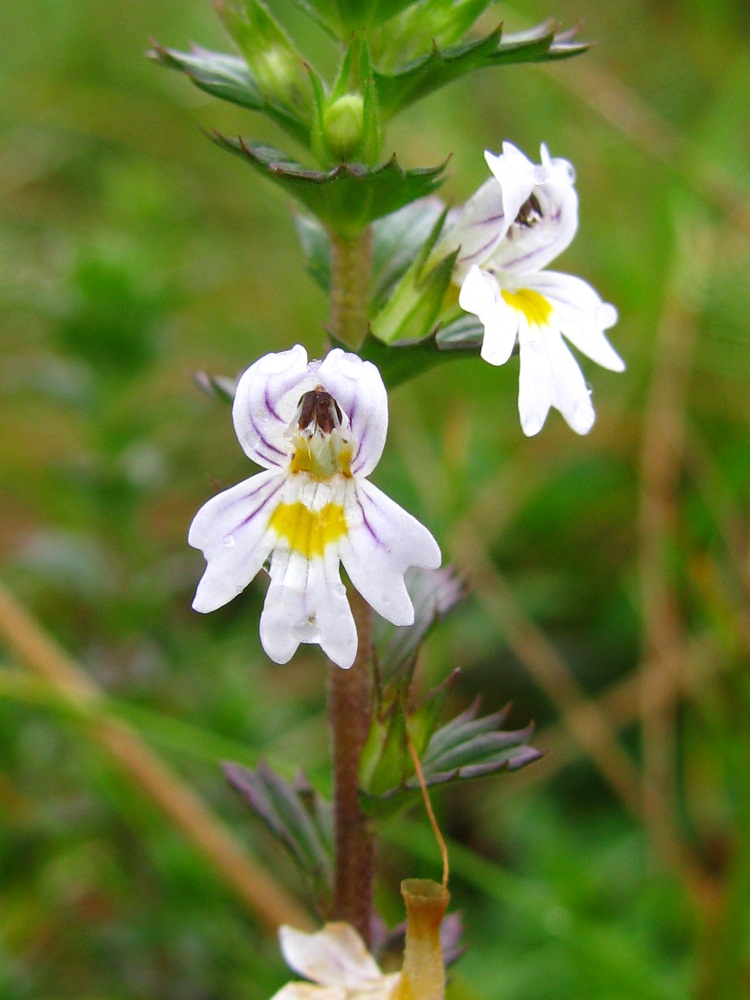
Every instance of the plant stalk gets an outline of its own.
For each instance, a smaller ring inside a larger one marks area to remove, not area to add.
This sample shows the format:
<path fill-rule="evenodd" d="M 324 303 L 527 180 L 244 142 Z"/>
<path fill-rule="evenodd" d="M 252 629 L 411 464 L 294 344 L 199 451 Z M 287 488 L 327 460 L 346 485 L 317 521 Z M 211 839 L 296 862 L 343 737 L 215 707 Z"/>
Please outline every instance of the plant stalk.
<path fill-rule="evenodd" d="M 332 918 L 352 923 L 369 947 L 371 934 L 375 868 L 375 839 L 368 820 L 361 810 L 358 797 L 360 760 L 369 727 L 371 709 L 372 609 L 352 588 L 349 594 L 359 639 L 359 648 L 354 664 L 348 671 L 329 662 L 329 719 L 332 746 L 334 790 L 335 860 L 334 892 Z"/>
<path fill-rule="evenodd" d="M 368 328 L 368 313 L 372 260 L 372 232 L 370 227 L 352 240 L 331 233 L 332 260 L 330 313 L 329 328 L 332 335 L 351 349 L 357 351 L 364 341 Z"/>

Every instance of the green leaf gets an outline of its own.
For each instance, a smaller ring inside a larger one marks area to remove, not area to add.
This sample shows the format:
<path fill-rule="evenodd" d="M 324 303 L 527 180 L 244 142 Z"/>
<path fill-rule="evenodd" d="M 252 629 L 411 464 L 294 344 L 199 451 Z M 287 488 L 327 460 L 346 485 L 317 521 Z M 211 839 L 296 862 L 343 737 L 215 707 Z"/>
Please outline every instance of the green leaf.
<path fill-rule="evenodd" d="M 406 8 L 398 18 L 377 30 L 372 36 L 373 49 L 377 54 L 380 67 L 389 69 L 423 55 L 431 43 L 440 47 L 458 43 L 493 0 L 423 0 Z"/>
<path fill-rule="evenodd" d="M 406 720 L 401 704 L 396 702 L 382 720 L 376 718 L 372 724 L 360 760 L 360 786 L 365 795 L 379 797 L 401 784 L 409 766 L 409 760 L 406 736 Z"/>
<path fill-rule="evenodd" d="M 274 121 L 297 141 L 306 147 L 310 146 L 310 129 L 308 123 L 296 113 L 268 99 L 263 93 L 245 61 L 241 57 L 219 53 L 195 47 L 188 54 L 154 44 L 148 55 L 162 66 L 184 72 L 194 85 L 211 95 L 251 110 L 261 112 Z"/>
<path fill-rule="evenodd" d="M 324 293 L 328 294 L 330 290 L 332 259 L 332 253 L 330 240 L 325 229 L 318 220 L 305 215 L 297 214 L 294 220 L 297 233 L 300 242 L 307 271 Z"/>
<path fill-rule="evenodd" d="M 376 25 L 393 17 L 412 4 L 415 0 L 335 0 L 341 23 L 346 28 L 355 30 L 363 27 Z"/>
<path fill-rule="evenodd" d="M 358 164 L 343 163 L 327 172 L 308 169 L 271 146 L 226 138 L 215 132 L 211 137 L 221 147 L 242 157 L 264 176 L 276 183 L 288 194 L 296 198 L 335 234 L 344 238 L 355 238 L 375 219 L 389 214 L 409 203 L 432 193 L 444 178 L 445 164 L 432 168 L 403 170 L 394 158 L 374 170 Z"/>
<path fill-rule="evenodd" d="M 262 762 L 252 770 L 235 763 L 225 763 L 223 767 L 226 777 L 257 815 L 288 850 L 300 869 L 313 883 L 320 895 L 326 897 L 330 895 L 332 884 L 333 858 L 332 837 L 332 817 L 330 805 L 317 795 L 303 776 L 299 776 L 292 786 Z"/>
<path fill-rule="evenodd" d="M 494 66 L 516 63 L 544 61 L 569 57 L 587 49 L 589 44 L 575 42 L 571 31 L 556 37 L 554 21 L 548 21 L 527 32 L 509 36 L 503 41 L 501 26 L 480 39 L 440 49 L 436 43 L 430 53 L 390 74 L 376 72 L 375 79 L 381 110 L 385 118 L 391 118 L 400 111 L 443 86 L 473 71 Z"/>
<path fill-rule="evenodd" d="M 506 714 L 501 712 L 477 719 L 478 699 L 474 705 L 434 733 L 430 739 L 421 761 L 424 780 L 427 787 L 488 776 L 499 772 L 516 770 L 538 759 L 543 754 L 527 744 L 533 731 L 533 725 L 514 731 L 500 730 Z M 362 791 L 359 797 L 364 811 L 373 816 L 384 816 L 399 810 L 413 801 L 421 794 L 416 774 L 403 772 L 400 782 L 376 793 L 372 788 Z"/>

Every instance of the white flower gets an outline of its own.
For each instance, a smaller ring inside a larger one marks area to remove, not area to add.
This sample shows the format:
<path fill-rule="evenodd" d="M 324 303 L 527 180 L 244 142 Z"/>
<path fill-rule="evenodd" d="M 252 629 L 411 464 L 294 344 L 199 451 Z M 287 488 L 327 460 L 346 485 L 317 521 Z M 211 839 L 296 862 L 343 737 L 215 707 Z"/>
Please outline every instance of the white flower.
<path fill-rule="evenodd" d="M 522 429 L 529 436 L 540 432 L 551 406 L 557 407 L 573 430 L 582 435 L 590 430 L 596 418 L 584 376 L 563 338 L 606 369 L 621 371 L 626 367 L 603 333 L 617 322 L 616 308 L 603 302 L 595 290 L 580 278 L 542 269 L 570 244 L 577 230 L 577 198 L 572 167 L 567 161 L 550 157 L 544 144 L 541 148 L 541 165 L 534 165 L 521 151 L 506 141 L 500 157 L 486 151 L 485 158 L 493 175 L 465 205 L 441 243 L 441 250 L 460 248 L 453 274 L 454 281 L 461 285 L 459 305 L 477 316 L 485 329 L 481 356 L 492 365 L 504 365 L 518 340 L 520 354 L 519 407 Z"/>
<path fill-rule="evenodd" d="M 320 932 L 308 934 L 283 925 L 279 931 L 280 945 L 287 964 L 294 970 L 310 979 L 312 983 L 295 982 L 289 983 L 276 993 L 271 1000 L 390 1000 L 400 979 L 400 973 L 384 975 L 366 948 L 360 936 L 351 925 L 341 922 L 327 923 Z"/>
<path fill-rule="evenodd" d="M 247 369 L 239 381 L 233 407 L 233 421 L 240 444 L 247 455 L 266 470 L 210 499 L 198 512 L 188 533 L 189 544 L 202 550 L 208 563 L 192 604 L 198 612 L 212 612 L 240 594 L 270 558 L 270 582 L 260 622 L 260 638 L 266 652 L 274 662 L 287 663 L 301 642 L 319 643 L 326 654 L 341 667 L 351 667 L 357 651 L 356 628 L 338 569 L 341 561 L 354 587 L 379 614 L 398 626 L 414 622 L 414 610 L 403 580 L 408 567 L 439 567 L 440 549 L 428 530 L 367 480 L 383 452 L 388 422 L 387 393 L 376 366 L 335 348 L 321 361 L 308 362 L 304 347 L 297 345 L 286 352 L 268 354 Z"/>

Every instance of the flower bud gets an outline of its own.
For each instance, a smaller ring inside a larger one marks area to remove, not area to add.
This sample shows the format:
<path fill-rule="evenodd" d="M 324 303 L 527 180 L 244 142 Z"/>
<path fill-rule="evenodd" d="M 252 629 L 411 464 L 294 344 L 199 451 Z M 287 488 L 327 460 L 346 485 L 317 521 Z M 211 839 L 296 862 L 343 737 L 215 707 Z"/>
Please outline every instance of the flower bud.
<path fill-rule="evenodd" d="M 345 94 L 332 102 L 325 110 L 323 116 L 323 131 L 327 145 L 335 157 L 345 160 L 352 156 L 362 141 L 364 121 L 364 98 L 358 94 Z"/>

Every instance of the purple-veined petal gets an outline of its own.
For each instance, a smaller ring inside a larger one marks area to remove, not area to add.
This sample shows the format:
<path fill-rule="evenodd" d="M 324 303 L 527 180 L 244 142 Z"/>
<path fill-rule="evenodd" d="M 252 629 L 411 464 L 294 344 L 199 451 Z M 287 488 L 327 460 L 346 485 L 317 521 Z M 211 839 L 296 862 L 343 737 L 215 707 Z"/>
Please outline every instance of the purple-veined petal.
<path fill-rule="evenodd" d="M 518 318 L 516 312 L 507 305 L 501 296 L 498 284 L 494 277 L 475 266 L 470 271 L 463 282 L 459 295 L 459 304 L 462 309 L 477 316 L 484 327 L 484 337 L 481 350 L 481 357 L 489 363 L 498 366 L 506 363 L 512 352 L 516 339 L 518 327 Z"/>
<path fill-rule="evenodd" d="M 279 938 L 283 956 L 290 968 L 315 982 L 325 986 L 337 986 L 349 990 L 376 988 L 384 978 L 377 964 L 367 950 L 362 938 L 352 926 L 343 922 L 326 923 L 321 931 L 309 934 L 284 925 L 279 929 Z"/>
<path fill-rule="evenodd" d="M 411 566 L 437 568 L 441 561 L 440 549 L 432 535 L 423 525 L 370 482 L 350 480 L 347 486 L 346 514 L 348 534 L 340 540 L 340 557 L 353 585 L 370 605 L 384 618 L 396 625 L 411 625 L 414 620 L 414 610 L 404 582 L 404 572 Z"/>
<path fill-rule="evenodd" d="M 578 200 L 574 185 L 574 172 L 567 160 L 550 158 L 546 148 L 542 146 L 542 166 L 536 166 L 509 143 L 504 143 L 502 157 L 485 154 L 488 163 L 504 192 L 504 207 L 511 222 L 503 240 L 499 242 L 486 262 L 493 270 L 517 274 L 537 270 L 545 266 L 562 252 L 572 241 L 578 227 Z M 526 206 L 524 212 L 525 220 L 519 216 L 522 206 Z M 526 204 L 530 197 L 537 205 Z"/>
<path fill-rule="evenodd" d="M 474 265 L 479 265 L 488 258 L 504 235 L 513 218 L 504 214 L 502 189 L 495 179 L 491 178 L 483 184 L 458 212 L 448 215 L 445 233 L 432 254 L 432 259 L 438 260 L 460 247 L 454 267 L 453 279 L 456 284 L 461 283 L 469 269 Z"/>
<path fill-rule="evenodd" d="M 579 434 L 587 434 L 593 425 L 595 416 L 588 388 L 578 365 L 556 328 L 529 324 L 521 317 L 519 331 L 520 353 L 519 396 L 518 401 L 522 430 L 528 436 L 533 436 L 541 430 L 551 405 L 559 410 L 570 427 Z"/>
<path fill-rule="evenodd" d="M 284 468 L 289 461 L 290 446 L 285 434 L 294 416 L 301 396 L 316 385 L 316 374 L 308 368 L 306 350 L 299 344 L 289 350 L 265 355 L 248 368 L 239 380 L 233 406 L 232 415 L 235 429 L 239 442 L 248 457 L 265 468 Z"/>
<path fill-rule="evenodd" d="M 191 525 L 188 535 L 188 544 L 203 551 L 207 564 L 203 577 L 199 583 L 192 607 L 202 613 L 213 611 L 227 603 L 239 594 L 259 572 L 274 544 L 273 534 L 268 533 L 269 520 L 284 494 L 285 477 L 274 471 L 264 471 L 215 496 L 200 508 Z"/>
<path fill-rule="evenodd" d="M 593 288 L 581 278 L 563 273 L 545 271 L 529 276 L 528 285 L 541 293 L 554 306 L 554 322 L 566 338 L 579 350 L 604 368 L 618 372 L 625 370 L 625 364 L 603 333 L 617 322 L 617 313 L 615 307 L 604 302 Z"/>
<path fill-rule="evenodd" d="M 370 362 L 364 361 L 356 355 L 337 348 L 329 352 L 321 363 L 317 376 L 321 384 L 335 399 L 343 412 L 347 415 L 356 444 L 356 449 L 350 464 L 352 475 L 367 476 L 374 468 L 382 455 L 388 427 L 388 405 L 386 389 L 377 367 Z"/>

